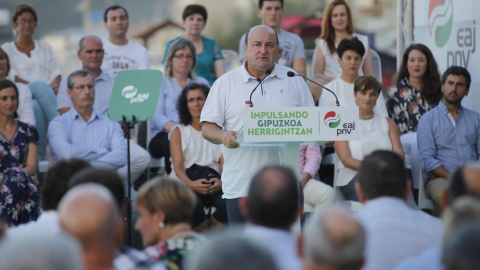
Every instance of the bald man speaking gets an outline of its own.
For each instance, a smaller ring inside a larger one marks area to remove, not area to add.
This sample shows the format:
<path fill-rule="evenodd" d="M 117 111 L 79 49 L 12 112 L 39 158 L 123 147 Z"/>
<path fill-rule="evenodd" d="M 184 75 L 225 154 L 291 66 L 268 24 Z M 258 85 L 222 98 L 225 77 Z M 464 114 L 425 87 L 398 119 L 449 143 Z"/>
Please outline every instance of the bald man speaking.
<path fill-rule="evenodd" d="M 278 149 L 274 147 L 262 146 L 242 146 L 236 141 L 235 136 L 243 124 L 242 112 L 245 104 L 249 103 L 255 107 L 297 107 L 314 106 L 313 99 L 307 85 L 301 77 L 288 77 L 287 72 L 294 71 L 290 68 L 275 64 L 279 55 L 278 38 L 274 30 L 263 24 L 250 29 L 247 33 L 243 48 L 245 53 L 246 59 L 242 66 L 223 75 L 213 85 L 207 99 L 201 115 L 202 131 L 203 137 L 214 143 L 224 145 L 223 153 L 225 161 L 222 174 L 222 188 L 227 204 L 227 211 L 230 224 L 235 223 L 242 223 L 246 222 L 238 207 L 238 199 L 247 196 L 250 181 L 257 171 L 266 165 L 279 165 Z M 250 93 L 260 82 L 260 85 L 254 93 Z"/>

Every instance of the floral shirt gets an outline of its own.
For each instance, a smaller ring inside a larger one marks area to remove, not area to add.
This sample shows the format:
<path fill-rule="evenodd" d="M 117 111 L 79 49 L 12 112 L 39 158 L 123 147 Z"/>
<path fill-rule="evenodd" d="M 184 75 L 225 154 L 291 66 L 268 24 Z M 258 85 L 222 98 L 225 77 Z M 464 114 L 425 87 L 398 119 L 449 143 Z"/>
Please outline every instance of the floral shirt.
<path fill-rule="evenodd" d="M 175 238 L 160 242 L 156 245 L 145 248 L 145 253 L 151 258 L 155 260 L 159 260 L 164 262 L 170 270 L 178 270 L 182 269 L 182 263 L 184 256 L 188 256 L 193 250 L 199 246 L 205 241 L 203 237 L 196 235 L 197 236 L 192 236 Z"/>
<path fill-rule="evenodd" d="M 7 140 L 1 133 L 0 136 L 0 173 L 4 173 L 8 168 L 18 167 L 22 168 L 26 165 L 26 161 L 28 152 L 28 146 L 29 142 L 33 142 L 38 145 L 39 143 L 39 137 L 35 127 L 22 122 L 18 121 L 17 129 L 11 140 Z"/>
<path fill-rule="evenodd" d="M 393 119 L 399 128 L 401 134 L 399 135 L 410 132 L 416 132 L 419 119 L 424 114 L 431 109 L 426 100 L 422 98 L 421 92 L 410 85 L 407 78 L 404 78 L 391 87 L 388 94 L 387 108 L 389 116 Z"/>

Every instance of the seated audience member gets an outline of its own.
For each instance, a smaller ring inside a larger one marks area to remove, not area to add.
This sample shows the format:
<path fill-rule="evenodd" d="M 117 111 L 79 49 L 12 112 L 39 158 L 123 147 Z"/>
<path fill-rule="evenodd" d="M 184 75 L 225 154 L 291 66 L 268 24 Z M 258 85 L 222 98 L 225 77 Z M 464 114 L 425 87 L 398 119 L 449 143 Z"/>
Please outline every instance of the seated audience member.
<path fill-rule="evenodd" d="M 281 51 L 277 63 L 284 66 L 292 68 L 297 73 L 306 77 L 306 63 L 304 45 L 302 39 L 298 35 L 282 29 L 282 25 L 284 12 L 284 0 L 258 0 L 258 6 L 257 15 L 261 20 L 261 25 L 265 25 L 271 28 L 275 31 L 278 38 L 279 47 Z M 242 64 L 246 59 L 245 52 L 243 48 L 247 34 L 246 33 L 242 35 L 239 44 L 239 59 Z"/>
<path fill-rule="evenodd" d="M 203 138 L 201 131 L 200 116 L 204 104 L 209 91 L 208 86 L 200 84 L 193 83 L 184 88 L 178 101 L 177 108 L 179 115 L 181 124 L 176 125 L 172 130 L 170 134 L 170 151 L 172 158 L 172 172 L 170 177 L 177 178 L 181 180 L 197 194 L 197 201 L 193 217 L 192 227 L 196 228 L 210 216 L 206 217 L 204 208 L 216 209 L 211 215 L 215 220 L 224 224 L 228 223 L 225 200 L 222 197 L 222 182 L 220 178 L 221 170 L 223 163 L 222 146 L 210 142 Z"/>
<path fill-rule="evenodd" d="M 165 65 L 165 76 L 163 80 L 160 95 L 155 114 L 152 118 L 152 138 L 149 147 L 149 151 L 154 158 L 158 158 L 165 157 L 165 165 L 167 173 L 171 173 L 170 154 L 168 135 L 175 125 L 180 123 L 179 115 L 176 106 L 182 91 L 185 87 L 192 83 L 196 83 L 209 85 L 206 79 L 196 76 L 194 72 L 195 66 L 197 61 L 195 47 L 192 42 L 185 39 L 180 39 L 174 43 L 169 48 Z"/>
<path fill-rule="evenodd" d="M 395 270 L 419 270 L 423 269 L 440 270 L 445 270 L 445 265 L 443 260 L 442 262 L 442 255 L 445 251 L 445 247 L 452 244 L 452 241 L 457 231 L 461 228 L 463 224 L 469 223 L 473 220 L 480 219 L 480 199 L 468 195 L 464 195 L 455 200 L 451 206 L 444 210 L 443 216 L 445 225 L 442 243 L 437 246 L 431 247 L 418 256 L 410 258 L 402 262 L 395 267 Z"/>
<path fill-rule="evenodd" d="M 87 160 L 94 166 L 112 169 L 118 169 L 124 166 L 127 162 L 127 154 L 126 143 L 121 129 L 119 124 L 110 120 L 105 116 L 100 114 L 93 109 L 93 105 L 95 98 L 95 85 L 93 75 L 86 71 L 82 70 L 78 70 L 69 75 L 68 80 L 68 93 L 73 103 L 72 108 L 66 113 L 57 117 L 51 122 L 48 133 L 50 142 L 50 149 L 52 162 L 62 159 L 75 158 L 79 158 Z"/>
<path fill-rule="evenodd" d="M 89 162 L 81 159 L 72 159 L 68 160 L 61 160 L 48 169 L 43 178 L 39 199 L 42 210 L 41 214 L 35 222 L 30 222 L 23 225 L 8 229 L 6 234 L 20 234 L 33 231 L 44 234 L 56 234 L 61 231 L 57 208 L 60 201 L 69 188 L 68 181 L 73 174 L 86 168 L 90 167 Z"/>
<path fill-rule="evenodd" d="M 54 235 L 35 232 L 24 232 L 24 233 L 7 236 L 0 244 L 0 269 L 9 270 L 36 269 L 56 269 L 81 270 L 85 269 L 82 257 L 81 248 L 77 240 L 68 234 L 63 232 Z"/>
<path fill-rule="evenodd" d="M 27 124 L 35 126 L 36 123 L 33 109 L 32 96 L 29 88 L 26 84 L 16 82 L 15 84 L 18 90 L 18 107 L 16 111 L 17 113 L 17 119 Z M 6 79 L 8 77 L 10 70 L 10 61 L 8 56 L 4 50 L 0 48 L 0 80 Z"/>
<path fill-rule="evenodd" d="M 335 150 L 340 160 L 337 179 L 335 184 L 339 187 L 345 199 L 358 201 L 354 187 L 357 180 L 356 176 L 364 157 L 376 150 L 382 149 L 394 151 L 403 158 L 404 153 L 399 138 L 398 129 L 393 120 L 389 118 L 374 112 L 374 108 L 378 98 L 381 94 L 381 89 L 382 85 L 373 77 L 369 76 L 362 76 L 355 81 L 354 90 L 354 97 L 359 109 L 359 121 L 355 124 L 359 131 L 359 135 L 357 139 L 348 141 L 336 141 L 334 145 Z"/>
<path fill-rule="evenodd" d="M 341 76 L 340 76 L 324 86 L 333 91 L 336 95 L 341 106 L 354 106 L 359 105 L 354 95 L 354 85 L 356 80 L 360 77 L 359 72 L 359 68 L 362 61 L 362 57 L 365 53 L 365 49 L 361 42 L 356 38 L 342 40 L 338 46 L 337 52 L 338 54 L 338 63 L 340 64 L 342 71 Z M 379 95 L 377 97 L 377 101 L 374 105 L 374 112 L 379 115 L 386 117 L 388 117 L 386 106 L 386 103 L 380 87 Z M 318 106 L 336 106 L 336 101 L 335 96 L 331 93 L 323 90 L 318 102 Z"/>
<path fill-rule="evenodd" d="M 455 172 L 450 175 L 446 190 L 443 193 L 443 214 L 445 226 L 444 225 L 443 241 L 442 245 L 435 246 L 428 249 L 418 256 L 406 260 L 396 266 L 395 270 L 409 270 L 422 269 L 443 270 L 444 266 L 442 262 L 442 247 L 446 240 L 447 236 L 456 230 L 457 224 L 463 222 L 464 219 L 468 218 L 472 215 L 477 215 L 480 219 L 480 187 L 478 179 L 480 179 L 480 166 L 476 163 L 461 166 L 455 170 Z"/>
<path fill-rule="evenodd" d="M 38 219 L 38 192 L 36 184 L 35 186 L 38 157 L 38 135 L 34 127 L 15 119 L 15 112 L 18 107 L 18 90 L 15 84 L 6 79 L 0 80 L 0 95 L 1 105 L 4 111 L 0 116 L 0 120 L 2 123 L 2 129 L 0 132 L 0 154 L 2 158 L 0 162 L 0 218 L 10 227 Z"/>
<path fill-rule="evenodd" d="M 107 188 L 111 193 L 117 203 L 118 209 L 122 220 L 124 220 L 125 213 L 127 205 L 125 203 L 125 192 L 123 186 L 122 180 L 116 172 L 108 169 L 98 168 L 88 168 L 74 175 L 69 182 L 70 186 L 74 187 L 82 184 L 91 183 L 99 184 Z M 144 253 L 119 242 L 118 241 L 114 261 L 113 263 L 116 270 L 127 270 L 145 267 L 152 270 L 164 270 L 166 266 L 159 262 L 156 262 L 147 257 Z"/>
<path fill-rule="evenodd" d="M 436 106 L 442 97 L 440 75 L 438 70 L 438 66 L 432 53 L 424 44 L 412 44 L 405 50 L 397 77 L 397 82 L 389 89 L 387 106 L 389 115 L 395 122 L 399 129 L 401 143 L 404 150 L 410 157 L 410 163 L 412 172 L 413 188 L 418 189 L 420 170 L 420 154 L 417 147 L 417 125 L 422 115 L 432 108 Z"/>
<path fill-rule="evenodd" d="M 313 178 L 319 169 L 322 158 L 319 145 L 300 145 L 300 161 L 299 166 L 302 178 L 301 180 L 301 184 L 303 188 L 304 198 L 304 203 L 313 206 L 317 210 L 332 205 L 334 201 L 334 192 L 331 187 L 318 180 Z"/>
<path fill-rule="evenodd" d="M 0 143 L 1 147 L 0 152 L 2 158 L 0 162 L 0 174 L 4 174 L 8 169 L 17 167 L 22 169 L 29 178 L 36 177 L 38 157 L 38 149 L 39 139 L 36 129 L 32 126 L 15 119 L 15 112 L 18 107 L 18 90 L 15 84 L 6 79 L 0 80 L 0 98 L 5 111 L 0 117 L 2 124 L 2 129 L 0 132 Z"/>
<path fill-rule="evenodd" d="M 83 251 L 83 258 L 87 269 L 113 269 L 113 262 L 117 245 L 121 241 L 122 229 L 122 222 L 117 203 L 108 189 L 101 185 L 92 183 L 88 183 L 73 187 L 68 191 L 62 199 L 58 208 L 61 227 L 77 239 L 81 244 Z"/>
<path fill-rule="evenodd" d="M 33 39 L 37 24 L 37 14 L 34 8 L 28 4 L 22 4 L 17 6 L 13 14 L 12 19 L 13 27 L 16 32 L 16 40 L 11 42 L 4 43 L 1 47 L 9 56 L 11 68 L 10 79 L 21 83 L 28 84 L 30 90 L 32 94 L 36 125 L 40 138 L 39 156 L 40 160 L 44 160 L 47 142 L 47 130 L 49 123 L 57 114 L 55 107 L 55 95 L 57 92 L 61 77 L 61 73 L 58 67 L 52 50 L 49 44 L 43 41 Z"/>
<path fill-rule="evenodd" d="M 113 89 L 114 83 L 114 77 L 110 76 L 100 68 L 104 57 L 104 50 L 101 40 L 95 36 L 86 36 L 80 39 L 77 54 L 79 59 L 82 63 L 82 69 L 92 74 L 95 79 L 95 100 L 93 106 L 94 110 L 98 113 L 108 117 L 108 110 Z M 149 153 L 135 142 L 134 140 L 130 139 L 130 161 L 131 179 L 134 181 L 140 177 L 140 176 L 150 164 L 151 158 Z M 62 78 L 57 96 L 57 107 L 60 115 L 66 113 L 72 107 L 72 100 L 68 95 L 68 91 L 67 78 Z M 118 169 L 118 172 L 125 182 L 128 178 L 128 169 L 126 165 Z"/>
<path fill-rule="evenodd" d="M 411 185 L 407 178 L 407 174 L 401 157 L 394 152 L 383 150 L 377 150 L 363 159 L 358 175 L 358 181 L 356 188 L 359 199 L 366 206 L 355 215 L 364 227 L 367 235 L 365 258 L 366 263 L 363 269 L 367 270 L 382 269 L 390 269 L 403 260 L 411 256 L 418 255 L 426 249 L 441 244 L 442 222 L 437 219 L 426 214 L 421 211 L 410 208 L 406 203 L 410 190 Z"/>
<path fill-rule="evenodd" d="M 138 213 L 138 217 L 134 228 L 141 233 L 144 246 L 146 247 L 144 251 L 152 259 L 161 261 L 168 265 L 171 269 L 182 269 L 183 258 L 185 257 L 204 242 L 203 238 L 195 233 L 191 228 L 191 221 L 195 204 L 195 195 L 183 182 L 173 179 L 157 177 L 143 185 L 140 189 L 135 200 L 135 206 Z"/>
<path fill-rule="evenodd" d="M 166 61 L 169 49 L 169 48 L 173 43 L 182 38 L 191 41 L 195 46 L 195 50 L 197 53 L 193 55 L 197 58 L 197 63 L 195 66 L 195 73 L 204 78 L 207 79 L 209 84 L 212 86 L 216 79 L 223 75 L 225 72 L 225 64 L 222 52 L 220 47 L 216 40 L 201 35 L 201 33 L 205 27 L 207 19 L 207 11 L 205 7 L 201 5 L 192 4 L 185 7 L 182 16 L 183 25 L 186 31 L 180 36 L 167 42 L 163 60 L 162 63 Z"/>
<path fill-rule="evenodd" d="M 442 88 L 443 96 L 438 105 L 427 113 L 423 115 L 418 124 L 417 133 L 418 149 L 421 155 L 423 172 L 426 183 L 426 193 L 433 201 L 434 205 L 435 215 L 439 216 L 441 213 L 441 194 L 446 184 L 446 180 L 449 176 L 458 166 L 479 160 L 480 148 L 479 144 L 480 140 L 480 115 L 476 112 L 463 107 L 461 104 L 462 99 L 468 94 L 471 81 L 470 74 L 464 67 L 452 66 L 445 71 L 442 77 Z"/>
<path fill-rule="evenodd" d="M 227 231 L 218 235 L 191 254 L 186 260 L 184 269 L 189 270 L 246 270 L 275 270 L 279 269 L 276 265 L 274 260 L 269 251 L 262 246 L 250 239 L 244 237 L 244 236 Z"/>
<path fill-rule="evenodd" d="M 252 179 L 248 192 L 247 198 L 241 198 L 239 201 L 239 206 L 243 214 L 251 225 L 246 227 L 244 232 L 245 236 L 257 241 L 268 249 L 272 254 L 277 265 L 278 269 L 302 269 L 302 263 L 297 251 L 295 238 L 289 230 L 293 224 L 302 213 L 303 205 L 300 207 L 299 190 L 299 185 L 294 173 L 289 168 L 278 166 L 267 166 L 260 170 Z"/>
<path fill-rule="evenodd" d="M 339 270 L 347 269 L 356 270 L 361 269 L 364 264 L 364 253 L 366 237 L 364 229 L 360 223 L 348 213 L 342 210 L 333 210 L 317 211 L 308 222 L 302 236 L 300 246 L 305 270 L 320 270 L 324 269 Z"/>
<path fill-rule="evenodd" d="M 443 260 L 446 270 L 477 270 L 480 264 L 480 256 L 477 255 L 480 253 L 480 217 L 477 215 L 475 219 L 464 222 L 455 230 L 444 245 L 443 256 Z"/>

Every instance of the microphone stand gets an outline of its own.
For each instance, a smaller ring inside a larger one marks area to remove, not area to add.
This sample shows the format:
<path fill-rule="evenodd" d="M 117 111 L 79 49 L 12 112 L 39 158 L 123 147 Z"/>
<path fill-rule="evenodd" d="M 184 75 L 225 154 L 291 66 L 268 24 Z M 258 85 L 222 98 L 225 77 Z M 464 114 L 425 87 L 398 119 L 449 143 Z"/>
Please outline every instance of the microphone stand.
<path fill-rule="evenodd" d="M 336 100 L 336 106 L 340 106 L 339 100 L 338 99 L 336 95 L 333 91 L 322 85 L 321 85 L 314 81 L 310 79 L 305 76 L 298 74 L 295 73 L 291 71 L 289 71 L 288 73 L 287 71 L 287 76 L 290 77 L 299 76 L 309 81 L 318 86 L 319 86 L 333 94 Z"/>

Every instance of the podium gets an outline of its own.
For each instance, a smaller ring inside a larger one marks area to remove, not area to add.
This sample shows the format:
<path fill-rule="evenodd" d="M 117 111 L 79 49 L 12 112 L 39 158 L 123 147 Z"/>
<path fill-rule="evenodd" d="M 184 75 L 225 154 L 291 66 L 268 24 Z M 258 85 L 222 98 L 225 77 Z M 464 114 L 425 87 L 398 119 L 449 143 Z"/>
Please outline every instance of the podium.
<path fill-rule="evenodd" d="M 359 119 L 359 112 L 357 106 L 347 106 L 343 107 L 331 106 L 326 107 L 246 107 L 243 111 L 243 117 L 244 123 L 237 137 L 240 147 L 245 146 L 257 146 L 261 145 L 266 146 L 277 147 L 279 156 L 280 165 L 289 167 L 296 174 L 298 179 L 301 180 L 301 176 L 299 168 L 299 149 L 301 143 L 314 144 L 332 141 L 344 141 L 354 139 L 358 137 L 359 131 L 356 125 Z"/>

